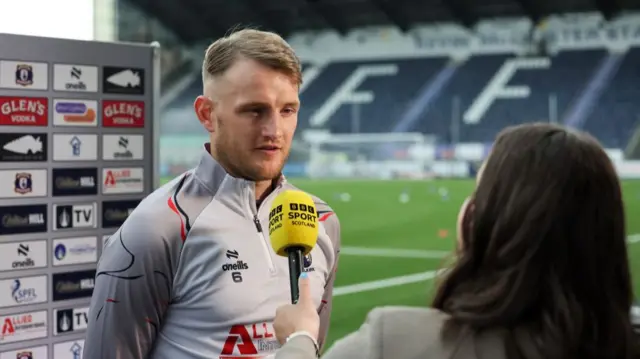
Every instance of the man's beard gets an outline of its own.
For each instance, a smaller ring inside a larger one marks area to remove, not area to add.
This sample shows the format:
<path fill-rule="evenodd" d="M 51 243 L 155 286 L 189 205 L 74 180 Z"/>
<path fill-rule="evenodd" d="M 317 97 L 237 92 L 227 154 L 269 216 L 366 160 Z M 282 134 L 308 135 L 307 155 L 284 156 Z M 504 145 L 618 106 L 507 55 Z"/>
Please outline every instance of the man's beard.
<path fill-rule="evenodd" d="M 286 157 L 274 175 L 269 176 L 261 175 L 258 169 L 254 170 L 251 166 L 242 166 L 241 160 L 234 159 L 234 158 L 228 154 L 233 152 L 233 149 L 226 149 L 230 147 L 225 144 L 219 145 L 212 144 L 215 148 L 217 160 L 231 176 L 255 182 L 273 180 L 280 178 L 284 164 L 286 161 Z"/>

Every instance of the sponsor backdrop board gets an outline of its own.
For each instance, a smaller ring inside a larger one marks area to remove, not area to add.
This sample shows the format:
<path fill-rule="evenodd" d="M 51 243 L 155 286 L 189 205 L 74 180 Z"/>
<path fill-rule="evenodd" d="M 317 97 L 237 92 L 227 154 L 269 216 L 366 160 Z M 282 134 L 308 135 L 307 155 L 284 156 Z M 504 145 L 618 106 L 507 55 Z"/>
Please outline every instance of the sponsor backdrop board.
<path fill-rule="evenodd" d="M 0 34 L 0 294 L 0 359 L 17 358 L 81 359 L 89 313 L 89 305 L 95 282 L 96 266 L 105 243 L 138 204 L 155 187 L 157 158 L 153 124 L 159 101 L 159 47 L 153 45 L 106 43 Z"/>

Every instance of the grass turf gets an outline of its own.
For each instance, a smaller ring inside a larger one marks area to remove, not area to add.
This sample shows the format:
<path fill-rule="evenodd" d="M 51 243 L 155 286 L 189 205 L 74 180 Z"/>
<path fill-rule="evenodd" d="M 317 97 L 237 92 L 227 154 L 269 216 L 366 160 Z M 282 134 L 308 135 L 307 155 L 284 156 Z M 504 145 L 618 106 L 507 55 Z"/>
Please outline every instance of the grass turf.
<path fill-rule="evenodd" d="M 312 180 L 292 179 L 293 183 L 300 188 L 318 196 L 328 202 L 340 217 L 342 228 L 342 245 L 350 247 L 450 251 L 454 245 L 456 217 L 461 203 L 473 191 L 474 180 L 392 181 L 358 180 Z M 425 306 L 433 293 L 432 281 L 428 281 L 358 293 L 335 296 L 328 345 L 336 339 L 342 337 L 360 326 L 369 310 L 376 306 L 389 305 Z M 438 269 L 444 261 L 439 259 L 376 257 L 358 256 L 342 254 L 336 283 L 338 287 Z M 640 234 L 640 181 L 622 181 L 627 213 L 628 235 Z M 635 293 L 640 293 L 640 259 L 640 245 L 629 245 Z M 409 201 L 401 201 L 401 193 L 408 194 Z"/>

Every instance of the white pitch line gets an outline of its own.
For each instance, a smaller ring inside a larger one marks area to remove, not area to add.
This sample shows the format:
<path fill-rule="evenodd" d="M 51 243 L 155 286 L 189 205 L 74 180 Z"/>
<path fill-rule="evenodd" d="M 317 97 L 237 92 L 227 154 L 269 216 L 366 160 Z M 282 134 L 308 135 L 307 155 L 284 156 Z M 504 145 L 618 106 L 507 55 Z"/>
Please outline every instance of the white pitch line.
<path fill-rule="evenodd" d="M 452 253 L 447 251 L 427 250 L 401 249 L 385 248 L 348 247 L 342 247 L 340 251 L 340 255 L 368 256 L 375 257 L 404 258 L 416 258 L 437 259 L 444 258 Z"/>
<path fill-rule="evenodd" d="M 440 272 L 435 270 L 378 280 L 343 286 L 334 288 L 333 296 L 338 296 L 359 293 L 409 284 L 431 280 Z M 399 249 L 367 248 L 354 247 L 343 247 L 340 254 L 355 255 L 406 258 L 441 258 L 449 254 L 449 252 L 443 251 L 427 251 Z M 627 239 L 629 243 L 635 243 L 640 242 L 640 234 L 629 235 Z"/>
<path fill-rule="evenodd" d="M 437 275 L 438 271 L 428 271 L 414 274 L 395 277 L 356 284 L 343 286 L 335 288 L 333 292 L 333 296 L 338 296 L 357 293 L 398 286 L 414 283 L 425 281 L 432 279 Z"/>

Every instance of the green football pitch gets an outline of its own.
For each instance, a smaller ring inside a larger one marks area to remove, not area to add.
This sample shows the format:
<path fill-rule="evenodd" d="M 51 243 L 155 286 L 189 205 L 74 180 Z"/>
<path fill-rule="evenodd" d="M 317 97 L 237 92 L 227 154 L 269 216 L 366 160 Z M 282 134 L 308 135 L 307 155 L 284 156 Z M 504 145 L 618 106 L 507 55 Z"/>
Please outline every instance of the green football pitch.
<path fill-rule="evenodd" d="M 300 180 L 292 179 L 292 183 L 302 189 L 320 197 L 329 203 L 340 217 L 342 229 L 342 251 L 337 275 L 329 340 L 328 344 L 356 329 L 361 325 L 366 315 L 373 307 L 387 305 L 426 306 L 433 295 L 433 272 L 441 267 L 454 246 L 456 217 L 461 204 L 473 189 L 473 180 L 394 181 L 342 180 Z M 640 292 L 640 245 L 632 244 L 640 241 L 640 181 L 623 181 L 623 188 L 626 204 L 630 254 L 636 294 Z"/>

